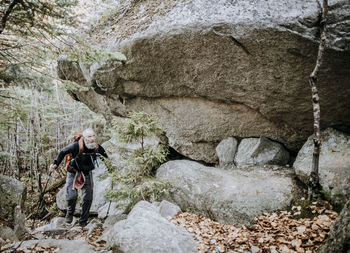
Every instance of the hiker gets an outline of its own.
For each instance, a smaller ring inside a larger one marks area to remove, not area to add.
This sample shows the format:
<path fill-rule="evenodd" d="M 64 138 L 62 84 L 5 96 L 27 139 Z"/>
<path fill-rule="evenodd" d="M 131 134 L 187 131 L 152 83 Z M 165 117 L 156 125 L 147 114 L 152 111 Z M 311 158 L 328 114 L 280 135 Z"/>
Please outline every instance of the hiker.
<path fill-rule="evenodd" d="M 96 136 L 94 130 L 90 128 L 83 131 L 81 139 L 70 144 L 61 150 L 54 162 L 50 166 L 50 171 L 54 171 L 60 164 L 67 154 L 68 156 L 70 153 L 72 158 L 68 165 L 66 181 L 66 196 L 67 204 L 66 223 L 70 223 L 72 222 L 78 195 L 77 193 L 77 189 L 82 188 L 82 213 L 78 224 L 83 227 L 87 225 L 89 213 L 93 198 L 93 183 L 92 170 L 94 169 L 97 162 L 95 157 L 99 154 L 107 158 L 108 157 L 103 147 L 96 143 Z"/>

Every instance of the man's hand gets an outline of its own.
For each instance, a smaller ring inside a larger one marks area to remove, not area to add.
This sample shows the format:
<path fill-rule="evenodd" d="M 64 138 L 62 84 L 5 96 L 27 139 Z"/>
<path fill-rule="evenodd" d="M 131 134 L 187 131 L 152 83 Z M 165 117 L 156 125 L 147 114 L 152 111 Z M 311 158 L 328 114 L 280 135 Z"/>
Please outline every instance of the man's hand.
<path fill-rule="evenodd" d="M 50 172 L 54 172 L 57 167 L 57 165 L 55 164 L 51 164 L 49 168 Z"/>

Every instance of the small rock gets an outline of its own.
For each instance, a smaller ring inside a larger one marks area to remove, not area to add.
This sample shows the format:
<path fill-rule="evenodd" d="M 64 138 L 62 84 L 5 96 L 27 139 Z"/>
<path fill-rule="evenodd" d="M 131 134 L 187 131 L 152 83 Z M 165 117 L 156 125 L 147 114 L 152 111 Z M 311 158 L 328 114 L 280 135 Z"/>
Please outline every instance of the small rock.
<path fill-rule="evenodd" d="M 251 252 L 254 253 L 258 253 L 260 249 L 258 246 L 252 246 L 251 248 Z"/>
<path fill-rule="evenodd" d="M 171 218 L 173 217 L 177 214 L 181 212 L 181 211 L 180 207 L 168 201 L 164 200 L 159 204 L 158 208 L 161 215 L 161 216 L 167 218 L 169 215 Z"/>

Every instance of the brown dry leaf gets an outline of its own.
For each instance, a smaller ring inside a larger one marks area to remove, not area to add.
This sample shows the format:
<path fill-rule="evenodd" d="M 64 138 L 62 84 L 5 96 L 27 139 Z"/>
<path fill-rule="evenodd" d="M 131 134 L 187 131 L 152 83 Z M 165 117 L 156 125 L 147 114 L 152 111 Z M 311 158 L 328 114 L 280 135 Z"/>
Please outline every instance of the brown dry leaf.
<path fill-rule="evenodd" d="M 290 252 L 289 248 L 285 245 L 280 245 L 279 250 L 281 253 L 289 253 Z"/>
<path fill-rule="evenodd" d="M 315 252 L 328 233 L 330 224 L 336 219 L 337 215 L 334 211 L 328 211 L 325 209 L 322 214 L 312 220 L 305 218 L 297 220 L 293 219 L 291 213 L 286 211 L 278 212 L 270 214 L 265 213 L 259 217 L 254 219 L 256 223 L 249 227 L 245 226 L 238 228 L 233 225 L 226 225 L 215 222 L 205 217 L 187 213 L 180 214 L 169 220 L 175 224 L 184 226 L 194 237 L 197 242 L 199 252 L 221 252 L 221 248 L 225 252 L 242 252 L 245 250 L 252 251 L 252 246 L 259 247 L 259 252 L 286 252 L 292 252 L 305 253 L 309 251 Z M 331 206 L 324 205 L 326 209 Z M 316 208 L 323 209 L 320 205 Z M 299 209 L 295 207 L 296 212 Z"/>
<path fill-rule="evenodd" d="M 296 247 L 296 249 L 297 253 L 303 253 L 306 251 L 304 249 L 300 247 Z"/>

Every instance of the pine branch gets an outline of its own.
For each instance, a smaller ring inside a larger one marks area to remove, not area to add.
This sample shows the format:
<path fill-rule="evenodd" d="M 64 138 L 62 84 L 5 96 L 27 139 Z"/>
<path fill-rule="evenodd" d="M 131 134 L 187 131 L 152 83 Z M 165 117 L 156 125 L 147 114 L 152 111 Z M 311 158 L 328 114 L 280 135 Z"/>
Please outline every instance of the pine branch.
<path fill-rule="evenodd" d="M 19 99 L 14 97 L 2 95 L 0 93 L 0 97 L 4 98 L 13 99 L 19 100 Z"/>
<path fill-rule="evenodd" d="M 3 32 L 6 26 L 7 21 L 9 16 L 12 12 L 14 7 L 20 2 L 22 1 L 20 0 L 13 0 L 9 6 L 3 17 L 1 19 L 0 34 Z"/>
<path fill-rule="evenodd" d="M 10 54 L 5 52 L 5 54 L 6 54 L 17 62 L 17 64 L 22 64 L 32 70 L 36 72 L 41 74 L 42 75 L 49 77 L 55 80 L 61 81 L 62 80 L 58 78 L 48 74 L 42 71 L 36 69 L 30 65 L 28 65 L 32 63 L 30 62 L 22 62 L 17 58 L 14 56 Z M 1 51 L 0 53 L 1 55 Z"/>

